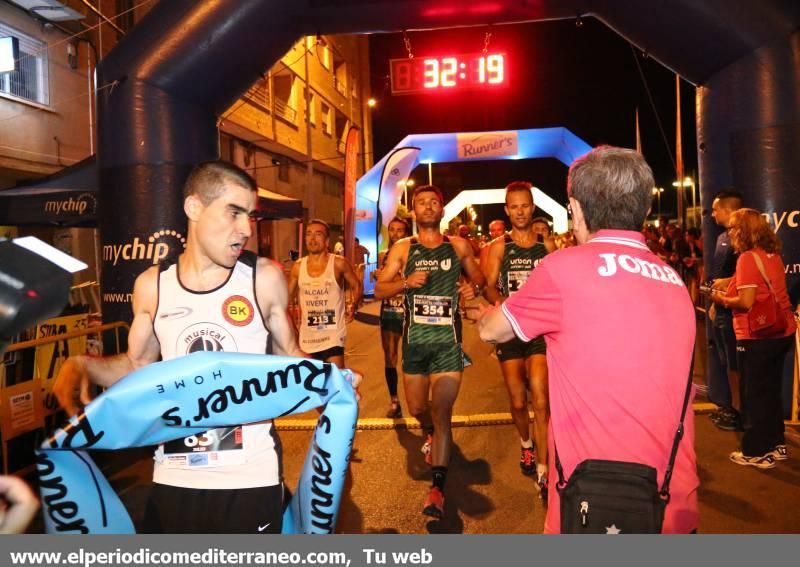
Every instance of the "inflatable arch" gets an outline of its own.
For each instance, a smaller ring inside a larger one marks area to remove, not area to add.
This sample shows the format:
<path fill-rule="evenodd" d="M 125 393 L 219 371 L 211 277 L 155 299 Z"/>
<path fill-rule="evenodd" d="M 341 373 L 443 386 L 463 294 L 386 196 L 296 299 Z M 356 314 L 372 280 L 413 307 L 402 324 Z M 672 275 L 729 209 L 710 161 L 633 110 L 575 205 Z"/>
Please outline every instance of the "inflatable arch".
<path fill-rule="evenodd" d="M 409 175 L 418 164 L 513 159 L 556 158 L 568 167 L 574 160 L 590 151 L 590 145 L 565 128 L 553 128 L 479 132 L 432 134 L 416 134 L 407 136 L 358 180 L 356 187 L 356 208 L 362 213 L 356 215 L 356 235 L 362 244 L 369 249 L 373 258 L 377 258 L 381 227 L 387 225 L 396 213 L 399 201 Z M 559 223 L 566 224 L 566 210 L 540 192 L 540 202 Z M 365 277 L 365 292 L 371 293 L 372 283 Z M 502 198 L 485 202 L 502 202 Z M 461 194 L 468 197 L 468 191 Z"/>
<path fill-rule="evenodd" d="M 782 242 L 790 293 L 796 302 L 800 293 L 800 229 L 783 220 L 799 209 L 796 196 L 800 181 L 797 155 L 800 127 L 800 100 L 797 62 L 800 58 L 800 6 L 796 0 L 766 0 L 732 3 L 715 0 L 673 0 L 666 2 L 559 0 L 509 0 L 446 2 L 436 0 L 350 1 L 314 0 L 172 0 L 158 3 L 97 66 L 98 165 L 101 203 L 115 203 L 100 209 L 99 223 L 103 248 L 124 245 L 164 231 L 180 234 L 185 227 L 180 189 L 192 165 L 220 155 L 216 119 L 303 35 L 366 33 L 596 17 L 648 55 L 697 85 L 697 135 L 702 208 L 708 209 L 715 192 L 732 185 L 744 194 L 746 204 L 764 211 L 773 220 Z M 103 316 L 106 321 L 131 320 L 131 303 L 114 300 L 131 293 L 135 277 L 153 263 L 147 258 L 119 262 L 103 258 Z M 705 250 L 712 250 L 720 230 L 709 216 L 704 221 Z M 726 383 L 713 356 L 709 358 L 709 383 Z"/>

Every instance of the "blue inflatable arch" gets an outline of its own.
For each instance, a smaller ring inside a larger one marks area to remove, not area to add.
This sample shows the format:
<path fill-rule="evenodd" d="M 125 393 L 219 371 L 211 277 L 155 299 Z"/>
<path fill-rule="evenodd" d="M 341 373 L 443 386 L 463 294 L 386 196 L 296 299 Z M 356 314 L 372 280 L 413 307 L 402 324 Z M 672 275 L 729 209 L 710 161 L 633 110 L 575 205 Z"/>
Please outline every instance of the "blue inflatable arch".
<path fill-rule="evenodd" d="M 590 151 L 590 145 L 565 128 L 551 128 L 463 133 L 417 134 L 407 136 L 358 180 L 356 188 L 356 223 L 355 233 L 361 244 L 367 247 L 372 258 L 377 258 L 381 229 L 395 216 L 400 198 L 409 175 L 419 163 L 433 163 L 478 161 L 510 159 L 556 158 L 567 166 Z M 365 278 L 365 293 L 371 293 L 373 288 L 372 282 Z"/>

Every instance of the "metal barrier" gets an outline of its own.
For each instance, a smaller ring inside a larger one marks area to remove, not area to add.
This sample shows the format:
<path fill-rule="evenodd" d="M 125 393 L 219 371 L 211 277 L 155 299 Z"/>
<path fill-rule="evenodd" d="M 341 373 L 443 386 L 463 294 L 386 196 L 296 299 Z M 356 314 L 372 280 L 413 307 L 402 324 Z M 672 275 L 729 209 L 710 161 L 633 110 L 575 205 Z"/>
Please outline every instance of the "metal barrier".
<path fill-rule="evenodd" d="M 63 361 L 69 356 L 86 353 L 86 341 L 79 343 L 72 340 L 113 331 L 115 340 L 114 349 L 106 354 L 119 353 L 120 341 L 119 329 L 129 329 L 129 324 L 122 322 L 116 322 L 110 324 L 88 327 L 60 334 L 15 343 L 7 349 L 5 356 L 13 358 L 14 354 L 32 348 L 52 347 L 45 355 L 50 359 L 44 364 L 34 364 L 32 377 L 8 385 L 6 364 L 0 364 L 0 437 L 2 441 L 3 466 L 2 470 L 5 475 L 9 472 L 8 442 L 13 439 L 27 433 L 45 428 L 45 418 L 59 412 L 58 403 L 53 399 L 52 390 L 53 382 Z"/>
<path fill-rule="evenodd" d="M 800 425 L 800 336 L 800 313 L 795 312 L 795 319 L 797 323 L 797 329 L 795 335 L 795 345 L 794 368 L 793 378 L 792 399 L 789 420 L 784 423 L 791 425 Z"/>

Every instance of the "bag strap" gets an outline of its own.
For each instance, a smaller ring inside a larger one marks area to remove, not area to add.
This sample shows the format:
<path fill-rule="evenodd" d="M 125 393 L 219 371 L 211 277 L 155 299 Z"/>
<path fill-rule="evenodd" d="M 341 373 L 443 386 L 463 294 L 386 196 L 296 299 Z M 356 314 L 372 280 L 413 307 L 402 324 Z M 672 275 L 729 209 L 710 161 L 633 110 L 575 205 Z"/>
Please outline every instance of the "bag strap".
<path fill-rule="evenodd" d="M 765 281 L 772 296 L 777 301 L 775 292 L 770 279 L 767 275 L 765 269 L 764 265 L 759 255 L 754 251 L 752 251 L 753 258 L 755 262 L 756 266 L 760 273 L 760 274 Z"/>
<path fill-rule="evenodd" d="M 674 437 L 669 460 L 659 494 L 665 504 L 670 501 L 669 486 L 671 481 L 674 464 L 679 446 L 681 440 L 684 434 L 684 421 L 688 406 L 692 385 L 695 351 L 694 347 L 690 361 L 687 383 L 681 412 L 680 421 Z M 554 436 L 555 465 L 558 473 L 558 481 L 556 487 L 559 492 L 563 491 L 567 484 L 565 480 L 562 466 L 560 461 Z"/>

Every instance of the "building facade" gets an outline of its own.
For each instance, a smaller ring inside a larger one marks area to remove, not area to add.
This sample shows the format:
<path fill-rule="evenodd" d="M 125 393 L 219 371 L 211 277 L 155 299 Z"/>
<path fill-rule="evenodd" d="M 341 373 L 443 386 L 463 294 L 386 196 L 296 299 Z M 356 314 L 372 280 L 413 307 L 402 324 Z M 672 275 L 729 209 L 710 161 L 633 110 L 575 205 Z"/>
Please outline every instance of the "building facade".
<path fill-rule="evenodd" d="M 238 100 L 218 118 L 221 156 L 251 172 L 261 188 L 303 201 L 303 219 L 262 221 L 251 244 L 265 255 L 286 262 L 292 250 L 302 250 L 302 221 L 320 217 L 332 226 L 332 243 L 342 234 L 344 222 L 344 141 L 351 126 L 359 129 L 358 175 L 371 166 L 372 130 L 369 106 L 369 58 L 367 36 L 303 37 Z M 50 21 L 46 12 L 26 9 L 12 2 L 0 2 L 0 37 L 10 35 L 20 39 L 19 71 L 0 74 L 0 190 L 50 174 L 94 154 L 96 134 L 94 67 L 155 4 L 128 0 L 102 0 L 86 3 L 79 0 L 60 0 L 72 17 Z M 70 251 L 95 268 L 97 234 L 92 229 L 21 227 L 18 234 L 30 234 L 71 247 Z M 77 281 L 100 279 L 96 269 L 77 275 Z"/>

